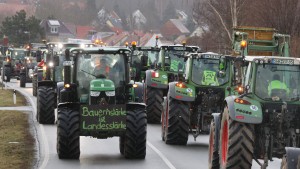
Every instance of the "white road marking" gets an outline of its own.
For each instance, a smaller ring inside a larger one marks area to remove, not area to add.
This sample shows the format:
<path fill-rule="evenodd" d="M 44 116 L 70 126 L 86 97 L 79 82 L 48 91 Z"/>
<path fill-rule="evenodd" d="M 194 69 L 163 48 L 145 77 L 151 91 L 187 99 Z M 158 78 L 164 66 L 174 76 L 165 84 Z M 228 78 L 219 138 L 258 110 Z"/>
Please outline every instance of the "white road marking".
<path fill-rule="evenodd" d="M 160 151 L 153 145 L 148 141 L 147 140 L 147 145 L 160 156 L 160 157 L 170 169 L 176 169 L 174 165 L 172 165 L 172 163 L 168 160 L 166 156 L 163 155 L 161 151 Z"/>

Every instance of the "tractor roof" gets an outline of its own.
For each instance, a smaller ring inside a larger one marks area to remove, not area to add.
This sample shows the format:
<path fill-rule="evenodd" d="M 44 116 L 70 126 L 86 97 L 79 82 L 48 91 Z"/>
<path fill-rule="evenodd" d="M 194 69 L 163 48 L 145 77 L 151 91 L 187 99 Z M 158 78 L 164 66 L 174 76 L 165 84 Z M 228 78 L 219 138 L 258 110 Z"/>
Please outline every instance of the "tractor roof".
<path fill-rule="evenodd" d="M 82 53 L 92 53 L 96 54 L 109 53 L 115 54 L 118 53 L 130 53 L 131 51 L 131 50 L 125 47 L 92 47 L 88 48 L 74 48 L 70 49 L 70 52 L 75 53 L 79 52 Z"/>
<path fill-rule="evenodd" d="M 246 61 L 260 63 L 268 63 L 275 64 L 296 65 L 300 65 L 300 59 L 298 58 L 289 57 L 275 56 L 246 56 L 245 59 Z"/>

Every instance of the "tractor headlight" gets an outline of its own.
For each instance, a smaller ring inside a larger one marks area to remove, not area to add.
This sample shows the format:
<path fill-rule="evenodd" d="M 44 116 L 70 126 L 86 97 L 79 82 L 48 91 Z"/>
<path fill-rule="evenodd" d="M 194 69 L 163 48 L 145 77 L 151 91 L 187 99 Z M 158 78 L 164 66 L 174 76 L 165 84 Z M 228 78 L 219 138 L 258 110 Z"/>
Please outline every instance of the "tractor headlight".
<path fill-rule="evenodd" d="M 94 97 L 98 97 L 100 94 L 100 92 L 98 91 L 91 91 L 90 94 L 90 96 Z"/>
<path fill-rule="evenodd" d="M 49 62 L 49 67 L 53 67 L 54 65 L 54 63 L 53 62 Z"/>
<path fill-rule="evenodd" d="M 108 95 L 110 97 L 111 96 L 115 96 L 115 91 L 107 91 L 105 92 L 107 97 Z"/>

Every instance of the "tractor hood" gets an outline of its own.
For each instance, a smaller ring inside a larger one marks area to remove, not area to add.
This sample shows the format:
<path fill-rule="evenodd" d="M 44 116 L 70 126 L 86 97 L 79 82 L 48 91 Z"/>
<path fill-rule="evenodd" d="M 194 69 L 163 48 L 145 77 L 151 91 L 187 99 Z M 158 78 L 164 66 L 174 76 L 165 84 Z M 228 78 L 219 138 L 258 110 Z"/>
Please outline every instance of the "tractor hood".
<path fill-rule="evenodd" d="M 108 79 L 94 79 L 96 80 L 92 80 L 90 83 L 90 90 L 93 91 L 114 91 L 115 89 L 115 87 L 114 82 Z"/>

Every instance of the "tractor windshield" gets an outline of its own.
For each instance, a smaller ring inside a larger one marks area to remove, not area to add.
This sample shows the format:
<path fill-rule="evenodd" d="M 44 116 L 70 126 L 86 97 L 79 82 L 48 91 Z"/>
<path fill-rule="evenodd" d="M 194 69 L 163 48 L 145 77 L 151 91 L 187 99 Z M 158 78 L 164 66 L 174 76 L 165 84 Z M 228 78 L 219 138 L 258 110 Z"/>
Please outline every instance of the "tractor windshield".
<path fill-rule="evenodd" d="M 122 87 L 123 84 L 124 86 L 125 78 L 125 67 L 124 56 L 121 54 L 83 54 L 85 55 L 80 55 L 80 57 L 78 57 L 77 76 L 77 80 L 81 88 L 89 89 L 89 82 L 94 79 L 102 78 L 109 79 L 113 81 L 115 85 L 115 88 Z"/>
<path fill-rule="evenodd" d="M 279 101 L 299 101 L 300 87 L 300 74 L 299 65 L 280 65 L 268 64 L 262 65 L 262 64 L 257 67 L 256 77 L 255 94 L 262 99 L 266 100 Z"/>
<path fill-rule="evenodd" d="M 178 72 L 183 73 L 185 69 L 184 62 L 185 51 L 178 51 L 172 50 L 168 50 L 164 52 L 165 62 L 165 66 L 167 71 L 176 72 Z"/>
<path fill-rule="evenodd" d="M 192 72 L 192 81 L 197 84 L 199 85 L 214 86 L 220 86 L 228 82 L 229 80 L 229 68 L 225 68 L 226 72 L 225 72 L 221 75 L 220 76 L 219 67 L 219 60 L 217 59 L 206 59 L 197 58 L 193 59 Z"/>
<path fill-rule="evenodd" d="M 140 51 L 136 50 L 133 52 L 133 56 L 132 61 L 134 67 L 138 67 L 138 65 L 147 65 L 147 67 L 154 68 L 156 63 L 157 63 L 158 59 L 158 57 L 159 51 L 150 51 L 152 50 L 144 51 Z M 142 64 L 142 62 L 145 62 L 145 64 Z"/>
<path fill-rule="evenodd" d="M 19 50 L 13 49 L 15 50 L 11 50 L 9 54 L 10 54 L 12 59 L 17 60 L 21 59 L 21 60 L 25 58 L 25 50 L 23 49 L 17 49 Z"/>

